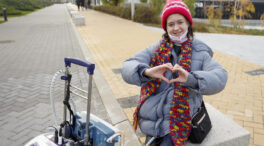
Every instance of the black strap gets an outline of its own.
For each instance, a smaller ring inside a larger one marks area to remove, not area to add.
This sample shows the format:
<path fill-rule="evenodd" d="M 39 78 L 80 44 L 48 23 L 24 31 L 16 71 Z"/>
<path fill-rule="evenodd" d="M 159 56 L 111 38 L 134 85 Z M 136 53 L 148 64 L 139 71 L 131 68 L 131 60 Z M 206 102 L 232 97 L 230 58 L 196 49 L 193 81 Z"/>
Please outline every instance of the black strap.
<path fill-rule="evenodd" d="M 204 101 L 202 99 L 202 102 L 201 107 L 205 107 Z"/>
<path fill-rule="evenodd" d="M 75 117 L 73 112 L 69 103 L 70 95 L 70 84 L 72 76 L 73 75 L 69 74 L 67 75 L 68 79 L 68 83 L 67 90 L 65 98 L 63 102 L 64 106 L 65 104 L 67 108 L 70 112 L 70 124 L 74 129 L 75 125 Z M 66 122 L 68 121 L 63 121 Z"/>

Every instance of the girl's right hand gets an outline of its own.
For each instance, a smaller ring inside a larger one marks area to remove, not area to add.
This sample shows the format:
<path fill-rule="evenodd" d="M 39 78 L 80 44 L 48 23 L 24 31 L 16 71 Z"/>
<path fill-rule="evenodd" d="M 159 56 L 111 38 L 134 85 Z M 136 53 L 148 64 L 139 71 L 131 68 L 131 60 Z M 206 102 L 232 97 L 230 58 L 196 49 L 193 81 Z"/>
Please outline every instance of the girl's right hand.
<path fill-rule="evenodd" d="M 163 65 L 156 66 L 152 68 L 146 69 L 143 74 L 149 77 L 155 78 L 159 78 L 163 80 L 168 83 L 170 83 L 170 81 L 165 77 L 163 75 L 165 71 L 170 70 L 172 73 L 173 71 L 173 67 L 171 63 L 167 63 L 165 64 L 161 64 Z"/>

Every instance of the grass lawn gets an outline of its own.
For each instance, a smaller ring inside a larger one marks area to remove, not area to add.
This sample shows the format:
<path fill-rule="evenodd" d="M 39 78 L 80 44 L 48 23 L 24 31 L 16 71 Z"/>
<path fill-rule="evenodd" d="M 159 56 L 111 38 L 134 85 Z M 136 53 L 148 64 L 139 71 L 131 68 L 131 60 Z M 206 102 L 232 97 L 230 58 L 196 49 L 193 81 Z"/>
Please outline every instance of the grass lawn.
<path fill-rule="evenodd" d="M 9 15 L 8 14 L 7 19 L 9 18 L 22 16 L 26 15 L 39 10 L 40 9 L 37 9 L 33 11 L 21 11 L 21 13 L 16 15 Z M 0 24 L 6 22 L 4 20 L 0 20 Z M 2 16 L 0 15 L 0 18 L 4 16 Z M 5 18 L 3 18 L 3 19 L 4 19 Z"/>
<path fill-rule="evenodd" d="M 21 11 L 21 14 L 13 15 L 8 15 L 8 17 L 17 17 L 26 15 L 36 11 L 40 9 L 37 9 L 33 11 Z"/>
<path fill-rule="evenodd" d="M 264 30 L 250 29 L 235 28 L 226 26 L 220 26 L 217 28 L 216 28 L 212 25 L 198 22 L 194 22 L 193 27 L 195 32 L 199 32 L 212 33 L 216 33 L 233 34 L 250 35 L 259 35 L 264 36 Z M 144 25 L 150 26 L 157 27 L 161 28 L 161 25 L 157 24 L 148 24 L 150 23 Z"/>

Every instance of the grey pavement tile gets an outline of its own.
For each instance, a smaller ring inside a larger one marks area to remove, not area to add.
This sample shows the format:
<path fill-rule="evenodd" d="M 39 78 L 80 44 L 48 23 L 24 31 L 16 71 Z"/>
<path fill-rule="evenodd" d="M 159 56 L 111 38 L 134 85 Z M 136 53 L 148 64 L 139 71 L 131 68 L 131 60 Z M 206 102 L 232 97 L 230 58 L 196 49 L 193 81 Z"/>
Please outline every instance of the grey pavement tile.
<path fill-rule="evenodd" d="M 16 145 L 24 145 L 31 139 L 33 138 L 29 136 L 29 132 L 27 135 L 20 137 L 13 143 Z"/>
<path fill-rule="evenodd" d="M 33 125 L 32 125 L 28 128 L 31 129 L 33 131 L 39 132 L 40 133 L 48 127 L 42 127 L 44 126 L 39 124 L 35 124 Z"/>
<path fill-rule="evenodd" d="M 35 105 L 34 107 L 28 106 L 27 107 L 25 110 L 19 112 L 19 114 L 23 115 L 29 113 L 30 113 L 35 109 Z"/>
<path fill-rule="evenodd" d="M 31 132 L 30 129 L 26 129 L 22 131 L 21 132 L 16 134 L 17 135 L 15 135 L 7 138 L 14 141 L 16 141 L 22 137 L 26 136 L 27 135 Z"/>
<path fill-rule="evenodd" d="M 14 142 L 9 140 L 6 138 L 1 138 L 0 146 L 15 146 Z"/>
<path fill-rule="evenodd" d="M 1 121 L 0 119 L 0 127 L 5 126 L 3 125 L 7 124 L 7 121 Z"/>
<path fill-rule="evenodd" d="M 20 115 L 18 114 L 22 114 L 14 111 L 11 111 L 13 112 L 9 112 L 8 115 L 7 113 L 8 117 L 12 118 L 16 118 Z"/>
<path fill-rule="evenodd" d="M 18 102 L 22 102 L 23 103 L 27 101 L 27 99 L 25 98 L 19 97 L 21 98 L 17 98 L 16 101 Z"/>
<path fill-rule="evenodd" d="M 54 123 L 50 105 L 49 89 L 50 83 L 54 73 L 59 70 L 64 68 L 63 58 L 66 56 L 81 58 L 83 58 L 78 41 L 74 33 L 66 10 L 66 6 L 62 4 L 60 5 L 55 5 L 40 10 L 26 16 L 14 18 L 12 22 L 8 22 L 9 25 L 0 25 L 0 32 L 8 35 L 9 36 L 0 35 L 0 40 L 14 40 L 14 42 L 8 44 L 0 45 L 1 52 L 0 55 L 1 60 L 0 65 L 0 70 L 1 74 L 0 79 L 0 131 L 1 141 L 0 145 L 22 145 L 31 138 L 40 133 L 47 132 L 46 128 Z M 64 82 L 56 80 L 55 97 L 56 95 L 55 104 L 58 105 L 57 111 L 60 112 L 57 116 L 62 117 L 62 105 Z M 79 70 L 72 73 L 76 78 L 71 83 L 83 86 L 82 83 L 87 84 L 87 78 L 86 73 L 78 73 L 82 70 Z M 91 109 L 97 114 L 107 120 L 107 116 L 106 111 L 102 109 L 98 110 Z M 96 106 L 101 106 L 100 96 L 96 95 L 96 97 L 92 96 L 94 105 L 92 108 Z M 86 103 L 80 100 L 81 105 L 80 110 L 85 109 Z M 97 92 L 93 90 L 93 94 L 99 94 Z M 2 138 L 3 134 L 6 139 Z M 46 14 L 50 14 L 48 18 Z M 77 68 L 72 67 L 73 70 Z"/>
<path fill-rule="evenodd" d="M 7 114 L 5 113 L 0 113 L 0 121 L 5 121 L 7 118 Z"/>
<path fill-rule="evenodd" d="M 16 126 L 12 131 L 16 133 L 19 133 L 23 131 L 24 130 L 29 129 L 32 125 L 37 124 L 39 123 L 35 123 L 35 120 L 34 122 L 33 117 L 29 117 L 26 119 L 18 122 Z"/>
<path fill-rule="evenodd" d="M 16 135 L 15 133 L 10 131 L 11 130 L 1 129 L 0 133 L 1 137 L 1 141 L 3 139 L 9 139 L 7 138 L 12 137 Z"/>
<path fill-rule="evenodd" d="M 23 106 L 14 106 L 10 109 L 13 111 L 19 112 L 25 109 L 25 107 Z"/>
<path fill-rule="evenodd" d="M 17 115 L 17 120 L 21 121 L 29 118 L 33 117 L 34 113 L 34 110 L 30 110 L 32 111 L 28 111 L 27 113 L 23 112 L 24 113 L 19 113 L 18 117 Z"/>
<path fill-rule="evenodd" d="M 1 107 L 2 109 L 2 107 L 6 107 L 11 105 L 14 104 L 15 100 L 14 102 L 14 99 L 8 98 L 10 99 L 6 98 L 4 99 L 7 99 L 3 101 Z M 7 100 L 8 100 L 8 101 L 7 102 Z"/>
<path fill-rule="evenodd" d="M 15 99 L 17 94 L 15 93 L 12 93 L 8 94 L 3 102 L 6 103 L 13 102 Z"/>
<path fill-rule="evenodd" d="M 26 103 L 17 101 L 17 97 L 14 102 L 15 103 L 11 105 L 14 107 L 24 107 L 26 105 L 24 104 Z"/>
<path fill-rule="evenodd" d="M 17 121 L 15 120 L 13 121 L 11 121 L 6 124 L 2 127 L 4 131 L 9 131 L 15 133 L 11 130 L 13 130 L 17 123 Z"/>
<path fill-rule="evenodd" d="M 1 107 L 0 116 L 1 117 L 1 116 L 6 115 L 7 115 L 8 112 L 12 111 L 13 106 L 9 106 L 5 107 Z M 0 118 L 0 119 L 1 119 L 1 118 Z"/>

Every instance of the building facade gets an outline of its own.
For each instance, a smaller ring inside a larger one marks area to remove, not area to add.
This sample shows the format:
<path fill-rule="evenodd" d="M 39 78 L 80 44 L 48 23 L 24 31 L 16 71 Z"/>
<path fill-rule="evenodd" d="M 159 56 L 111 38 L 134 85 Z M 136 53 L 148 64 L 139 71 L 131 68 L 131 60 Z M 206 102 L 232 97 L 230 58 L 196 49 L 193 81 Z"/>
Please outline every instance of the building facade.
<path fill-rule="evenodd" d="M 222 19 L 229 19 L 232 13 L 232 6 L 234 6 L 234 2 L 239 0 L 197 0 L 196 4 L 196 8 L 195 13 L 196 11 L 195 17 L 198 18 L 207 18 L 207 12 L 209 7 L 212 6 L 216 9 L 217 8 L 222 8 L 222 12 L 223 14 Z M 260 17 L 264 12 L 264 0 L 251 0 L 255 8 L 255 13 L 253 13 L 251 14 L 252 18 L 245 18 L 248 19 L 260 19 Z"/>

